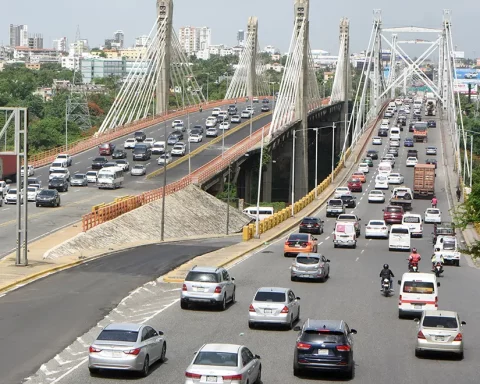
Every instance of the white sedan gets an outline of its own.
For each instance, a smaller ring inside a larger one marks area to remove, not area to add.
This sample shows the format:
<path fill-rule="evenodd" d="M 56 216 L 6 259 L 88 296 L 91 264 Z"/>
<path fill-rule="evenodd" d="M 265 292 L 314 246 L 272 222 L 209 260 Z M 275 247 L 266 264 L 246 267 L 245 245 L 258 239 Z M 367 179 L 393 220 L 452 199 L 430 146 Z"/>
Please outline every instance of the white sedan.
<path fill-rule="evenodd" d="M 398 140 L 390 140 L 389 142 L 389 146 L 392 147 L 400 147 L 400 141 Z"/>
<path fill-rule="evenodd" d="M 184 124 L 183 120 L 173 120 L 172 123 L 172 128 L 173 128 L 178 125 L 182 125 Z"/>
<path fill-rule="evenodd" d="M 368 198 L 368 202 L 371 203 L 384 203 L 385 201 L 385 195 L 383 191 L 379 190 L 373 190 L 369 193 Z"/>
<path fill-rule="evenodd" d="M 388 179 L 386 175 L 377 175 L 375 181 L 375 188 L 376 190 L 381 189 L 388 189 Z"/>
<path fill-rule="evenodd" d="M 389 232 L 388 227 L 385 222 L 384 220 L 370 220 L 366 225 L 365 233 L 365 237 L 366 239 L 375 237 L 376 238 L 385 238 L 385 239 L 389 237 Z"/>
<path fill-rule="evenodd" d="M 128 138 L 124 143 L 124 149 L 133 149 L 135 146 L 136 142 L 137 142 L 135 138 Z"/>
<path fill-rule="evenodd" d="M 203 138 L 201 134 L 191 134 L 188 139 L 189 142 L 193 143 L 197 143 L 201 142 Z"/>
<path fill-rule="evenodd" d="M 219 126 L 219 129 L 222 130 L 229 130 L 230 128 L 230 123 L 227 121 L 222 122 Z"/>
<path fill-rule="evenodd" d="M 435 208 L 427 208 L 425 212 L 424 218 L 424 222 L 427 223 L 441 223 L 441 212 L 439 209 Z"/>
<path fill-rule="evenodd" d="M 415 157 L 408 157 L 406 160 L 406 166 L 409 167 L 413 167 L 418 163 L 418 159 Z"/>
<path fill-rule="evenodd" d="M 38 187 L 28 186 L 27 191 L 27 200 L 30 201 L 36 201 L 36 198 L 40 190 Z"/>
<path fill-rule="evenodd" d="M 35 172 L 34 169 L 35 168 L 31 165 L 28 165 L 27 168 L 27 177 L 33 176 Z M 24 166 L 22 166 L 21 169 L 21 176 L 25 175 L 24 174 Z"/>
<path fill-rule="evenodd" d="M 358 172 L 369 173 L 369 168 L 368 163 L 360 163 L 358 167 Z"/>
<path fill-rule="evenodd" d="M 377 136 L 375 137 L 373 137 L 372 142 L 373 145 L 382 145 L 382 138 Z"/>
<path fill-rule="evenodd" d="M 170 164 L 172 161 L 172 157 L 170 153 L 168 152 L 167 152 L 158 157 L 157 164 L 160 165 Z"/>
<path fill-rule="evenodd" d="M 335 190 L 334 194 L 334 198 L 339 198 L 342 196 L 350 196 L 352 195 L 350 189 L 347 187 L 339 187 Z"/>
<path fill-rule="evenodd" d="M 388 175 L 388 183 L 391 184 L 398 184 L 400 185 L 404 183 L 404 176 L 399 173 L 390 173 L 392 174 Z"/>

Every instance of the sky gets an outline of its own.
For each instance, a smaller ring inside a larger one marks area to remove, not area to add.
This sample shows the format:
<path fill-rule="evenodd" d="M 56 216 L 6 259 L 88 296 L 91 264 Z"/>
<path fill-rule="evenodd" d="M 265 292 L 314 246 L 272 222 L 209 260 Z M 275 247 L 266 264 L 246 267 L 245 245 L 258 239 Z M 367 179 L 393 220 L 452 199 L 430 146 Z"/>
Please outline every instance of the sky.
<path fill-rule="evenodd" d="M 418 26 L 434 28 L 442 28 L 443 9 L 451 9 L 453 39 L 458 51 L 465 51 L 466 57 L 480 57 L 480 42 L 475 31 L 480 10 L 480 0 L 425 0 L 421 1 L 407 0 L 400 1 L 344 0 L 340 1 L 310 0 L 310 45 L 312 49 L 323 49 L 335 56 L 338 52 L 338 32 L 340 18 L 347 17 L 350 21 L 351 52 L 359 52 L 367 48 L 373 21 L 373 10 L 381 7 L 383 27 L 406 26 Z M 133 45 L 135 37 L 149 33 L 155 19 L 155 0 L 21 0 L 8 2 L 8 12 L 0 12 L 0 44 L 8 44 L 10 24 L 27 24 L 30 33 L 43 33 L 45 47 L 51 47 L 53 39 L 66 36 L 70 42 L 75 38 L 76 30 L 79 24 L 82 38 L 87 38 L 91 47 L 102 45 L 105 38 L 111 38 L 115 30 L 124 30 L 126 45 Z M 174 0 L 174 27 L 176 31 L 182 26 L 209 26 L 212 31 L 212 44 L 236 45 L 236 30 L 245 29 L 249 16 L 257 16 L 259 23 L 259 39 L 261 47 L 272 45 L 280 49 L 282 53 L 287 52 L 293 28 L 293 0 L 244 0 L 240 1 L 222 0 Z M 432 39 L 437 35 L 425 36 L 411 35 L 398 37 L 405 40 L 417 38 Z M 407 53 L 424 50 L 425 46 L 413 48 L 409 45 Z"/>

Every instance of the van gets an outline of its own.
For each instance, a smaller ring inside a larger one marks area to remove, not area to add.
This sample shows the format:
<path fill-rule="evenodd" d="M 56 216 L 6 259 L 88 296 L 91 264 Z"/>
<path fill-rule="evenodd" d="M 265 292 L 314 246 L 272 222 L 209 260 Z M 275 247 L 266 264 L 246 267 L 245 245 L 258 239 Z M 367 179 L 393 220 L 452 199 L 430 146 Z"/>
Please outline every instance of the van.
<path fill-rule="evenodd" d="M 411 316 L 420 317 L 425 310 L 438 310 L 438 288 L 441 284 L 437 281 L 435 273 L 412 273 L 408 272 L 403 274 L 402 279 L 397 281 L 400 286 L 399 293 L 399 301 L 398 305 L 399 313 L 399 318 L 406 316 Z"/>
<path fill-rule="evenodd" d="M 400 129 L 396 127 L 392 127 L 390 130 L 390 140 L 400 140 Z"/>
<path fill-rule="evenodd" d="M 124 174 L 122 169 L 117 167 L 107 167 L 109 168 L 104 168 L 99 171 L 97 177 L 97 185 L 99 189 L 106 188 L 116 189 L 122 186 L 124 179 Z"/>
<path fill-rule="evenodd" d="M 357 240 L 355 224 L 354 222 L 336 222 L 335 225 L 334 235 L 333 238 L 334 248 L 340 247 L 350 247 L 355 249 L 356 247 Z"/>
<path fill-rule="evenodd" d="M 409 227 L 402 224 L 393 224 L 390 229 L 389 236 L 389 251 L 395 250 L 399 250 L 410 251 L 411 245 L 411 238 L 410 231 Z"/>
<path fill-rule="evenodd" d="M 402 224 L 409 227 L 411 236 L 414 237 L 423 237 L 423 224 L 422 226 L 423 221 L 421 215 L 417 214 L 409 213 L 403 216 L 402 220 Z"/>
<path fill-rule="evenodd" d="M 259 213 L 258 211 L 259 220 L 262 220 L 274 214 L 274 208 L 272 207 L 259 207 Z M 255 220 L 256 220 L 257 216 L 257 208 L 256 206 L 252 206 L 244 209 L 243 212 L 245 214 L 251 218 Z"/>
<path fill-rule="evenodd" d="M 392 171 L 392 164 L 389 162 L 381 162 L 378 166 L 378 174 L 380 175 L 384 175 L 388 177 L 388 176 Z"/>

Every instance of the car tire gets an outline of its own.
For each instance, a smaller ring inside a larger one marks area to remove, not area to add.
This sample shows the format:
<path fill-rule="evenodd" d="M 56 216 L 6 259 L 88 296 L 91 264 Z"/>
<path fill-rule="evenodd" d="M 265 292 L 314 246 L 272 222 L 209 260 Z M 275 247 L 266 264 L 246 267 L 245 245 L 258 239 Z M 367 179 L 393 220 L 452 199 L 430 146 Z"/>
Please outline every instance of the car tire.
<path fill-rule="evenodd" d="M 262 382 L 261 375 L 262 377 L 262 368 L 260 364 L 259 369 L 258 375 L 254 383 L 252 384 L 261 384 Z"/>
<path fill-rule="evenodd" d="M 39 205 L 40 204 L 36 203 L 36 207 L 39 207 Z"/>
<path fill-rule="evenodd" d="M 293 314 L 290 318 L 290 322 L 288 323 L 287 328 L 288 330 L 292 330 L 294 327 L 295 318 L 294 320 L 293 316 Z"/>
<path fill-rule="evenodd" d="M 293 375 L 296 377 L 302 376 L 303 372 L 300 368 L 296 367 L 294 363 L 293 370 Z"/>
<path fill-rule="evenodd" d="M 288 253 L 284 253 L 284 257 L 289 257 L 289 254 Z"/>
<path fill-rule="evenodd" d="M 100 370 L 97 368 L 92 368 L 90 367 L 88 368 L 91 376 L 96 376 L 98 375 Z"/>
<path fill-rule="evenodd" d="M 338 246 L 338 245 L 334 243 L 334 248 L 337 248 Z"/>
<path fill-rule="evenodd" d="M 345 374 L 346 381 L 347 380 L 352 380 L 354 377 L 354 365 L 352 362 L 352 366 Z"/>
<path fill-rule="evenodd" d="M 235 298 L 236 294 L 236 291 L 235 288 L 232 294 L 231 300 L 231 304 L 234 304 L 236 301 L 236 296 Z"/>
<path fill-rule="evenodd" d="M 463 360 L 464 356 L 464 352 L 463 351 L 461 352 L 457 355 L 458 360 Z"/>
<path fill-rule="evenodd" d="M 255 327 L 255 323 L 254 322 L 250 322 L 250 320 L 248 323 L 249 329 L 254 329 Z"/>
<path fill-rule="evenodd" d="M 182 309 L 186 310 L 189 309 L 189 306 L 187 302 L 182 300 L 181 300 L 180 304 L 181 308 Z"/>
<path fill-rule="evenodd" d="M 422 357 L 422 352 L 419 350 L 415 349 L 415 357 L 420 357 L 418 358 Z M 400 315 L 399 313 L 399 317 L 400 319 Z"/>
<path fill-rule="evenodd" d="M 226 298 L 224 294 L 222 301 L 218 304 L 219 308 L 221 311 L 225 311 L 226 309 Z"/>
<path fill-rule="evenodd" d="M 142 371 L 141 369 L 140 373 L 142 377 L 147 377 L 149 373 L 149 357 L 150 356 L 146 355 L 143 366 Z"/>
<path fill-rule="evenodd" d="M 160 356 L 159 360 L 161 363 L 165 362 L 166 356 L 167 346 L 165 341 L 163 344 L 161 356 Z"/>
<path fill-rule="evenodd" d="M 297 280 L 294 276 L 291 276 L 291 281 L 293 282 Z"/>

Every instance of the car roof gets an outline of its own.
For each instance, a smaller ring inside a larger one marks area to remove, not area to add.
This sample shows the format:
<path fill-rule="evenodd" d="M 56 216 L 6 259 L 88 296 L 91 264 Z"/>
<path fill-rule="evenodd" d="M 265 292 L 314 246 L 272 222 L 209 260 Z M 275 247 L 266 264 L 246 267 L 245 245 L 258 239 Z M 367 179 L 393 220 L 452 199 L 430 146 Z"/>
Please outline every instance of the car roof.
<path fill-rule="evenodd" d="M 425 310 L 424 312 L 424 316 L 446 317 L 457 317 L 458 315 L 458 313 L 454 311 L 444 310 Z"/>
<path fill-rule="evenodd" d="M 194 266 L 191 270 L 191 271 L 200 272 L 205 272 L 212 273 L 216 272 L 219 268 L 215 267 L 199 266 Z"/>
<path fill-rule="evenodd" d="M 289 290 L 289 288 L 275 287 L 262 287 L 258 289 L 257 292 L 270 292 L 287 293 Z"/>
<path fill-rule="evenodd" d="M 345 322 L 342 320 L 325 320 L 307 319 L 305 323 L 304 328 L 306 330 L 312 330 L 327 329 L 333 331 L 338 331 L 343 332 L 345 328 Z"/>
<path fill-rule="evenodd" d="M 135 331 L 139 331 L 143 325 L 142 324 L 128 323 L 112 323 L 108 325 L 103 329 L 110 330 L 116 330 Z"/>
<path fill-rule="evenodd" d="M 207 344 L 203 345 L 200 349 L 200 351 L 205 352 L 217 352 L 234 353 L 238 353 L 239 350 L 243 347 L 242 345 L 232 344 L 218 344 L 210 343 L 212 344 Z"/>
<path fill-rule="evenodd" d="M 321 258 L 322 256 L 322 254 L 318 253 L 314 253 L 302 252 L 297 254 L 297 257 L 310 257 Z"/>
<path fill-rule="evenodd" d="M 311 220 L 318 220 L 320 219 L 316 217 L 312 217 L 309 216 L 305 217 L 301 220 L 308 220 L 306 219 Z"/>

